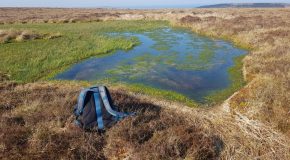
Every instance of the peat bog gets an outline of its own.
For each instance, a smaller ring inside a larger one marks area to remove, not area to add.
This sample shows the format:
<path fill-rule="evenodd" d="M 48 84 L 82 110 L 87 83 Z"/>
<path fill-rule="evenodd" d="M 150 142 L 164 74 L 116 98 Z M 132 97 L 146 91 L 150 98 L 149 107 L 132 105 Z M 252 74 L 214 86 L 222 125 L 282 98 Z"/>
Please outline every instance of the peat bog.
<path fill-rule="evenodd" d="M 124 37 L 128 39 L 133 39 L 137 38 L 141 43 L 130 50 L 118 50 L 110 54 L 94 57 L 74 65 L 62 73 L 58 74 L 55 79 L 94 81 L 101 83 L 113 82 L 114 83 L 124 83 L 129 86 L 133 85 L 143 89 L 147 87 L 174 92 L 185 96 L 198 102 L 203 102 L 211 97 L 214 97 L 214 93 L 218 91 L 225 90 L 232 87 L 237 79 L 233 79 L 234 74 L 240 74 L 242 79 L 242 73 L 234 73 L 239 71 L 236 65 L 241 61 L 240 57 L 246 53 L 246 51 L 235 47 L 231 43 L 200 36 L 191 32 L 190 30 L 182 28 L 174 28 L 167 26 L 150 31 L 136 32 L 110 32 L 105 35 L 112 37 Z M 230 95 L 238 88 L 232 88 Z"/>

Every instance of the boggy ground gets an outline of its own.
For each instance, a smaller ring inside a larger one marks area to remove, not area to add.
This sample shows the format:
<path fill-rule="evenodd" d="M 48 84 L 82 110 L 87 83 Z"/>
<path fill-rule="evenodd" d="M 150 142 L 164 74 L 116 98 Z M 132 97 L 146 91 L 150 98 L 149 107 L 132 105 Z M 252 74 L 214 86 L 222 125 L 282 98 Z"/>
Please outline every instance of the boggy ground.
<path fill-rule="evenodd" d="M 122 158 L 129 157 L 136 159 L 139 157 L 154 159 L 183 158 L 188 157 L 200 159 L 216 158 L 219 157 L 223 148 L 223 142 L 218 134 L 209 132 L 204 135 L 205 128 L 199 123 L 192 123 L 179 113 L 163 108 L 148 101 L 140 99 L 128 94 L 123 90 L 113 90 L 112 94 L 115 104 L 119 106 L 121 110 L 126 111 L 137 112 L 137 116 L 126 119 L 109 129 L 103 134 L 84 132 L 76 127 L 72 124 L 74 119 L 72 115 L 73 107 L 76 103 L 77 95 L 81 88 L 81 84 L 41 83 L 35 83 L 23 85 L 18 85 L 10 83 L 0 85 L 2 91 L 0 94 L 1 127 L 0 136 L 1 134 L 0 147 L 1 159 L 81 159 L 79 158 L 90 159 Z"/>
<path fill-rule="evenodd" d="M 231 108 L 242 113 L 251 119 L 259 120 L 277 129 L 290 136 L 290 50 L 289 46 L 290 38 L 290 19 L 289 17 L 290 13 L 289 9 L 264 9 L 249 9 L 247 10 L 225 10 L 221 11 L 217 10 L 209 11 L 205 14 L 194 12 L 190 15 L 184 17 L 180 19 L 178 24 L 190 27 L 196 32 L 210 36 L 223 38 L 232 41 L 238 45 L 251 49 L 250 53 L 244 58 L 243 72 L 245 80 L 250 83 L 231 98 Z"/>
<path fill-rule="evenodd" d="M 286 142 L 284 136 L 268 127 L 260 123 L 256 123 L 240 115 L 233 115 L 216 108 L 210 109 L 193 109 L 174 103 L 150 98 L 146 96 L 128 92 L 119 87 L 112 87 L 112 96 L 116 104 L 121 110 L 126 111 L 137 112 L 136 116 L 125 119 L 106 131 L 103 135 L 95 132 L 85 132 L 75 127 L 72 123 L 74 119 L 72 115 L 73 107 L 76 103 L 77 96 L 82 86 L 89 85 L 70 82 L 44 82 L 30 83 L 22 85 L 7 82 L 0 85 L 1 90 L 0 95 L 0 112 L 1 116 L 0 135 L 0 159 L 7 159 L 119 159 L 127 158 L 136 159 L 213 159 L 226 158 L 243 159 L 258 157 L 262 159 L 285 159 L 289 156 Z"/>
<path fill-rule="evenodd" d="M 138 116 L 126 119 L 110 129 L 102 136 L 95 133 L 84 133 L 70 126 L 72 107 L 75 103 L 77 94 L 82 84 L 41 82 L 13 86 L 11 82 L 2 82 L 1 87 L 1 134 L 0 152 L 2 157 L 8 159 L 24 157 L 49 159 L 60 158 L 109 158 L 107 159 L 130 157 L 134 159 L 140 158 L 165 159 L 189 158 L 202 159 L 290 159 L 289 139 L 290 123 L 289 117 L 290 105 L 290 87 L 289 78 L 290 64 L 289 33 L 290 13 L 289 9 L 198 9 L 176 10 L 125 10 L 105 11 L 116 14 L 109 16 L 105 14 L 100 17 L 91 13 L 99 13 L 105 10 L 78 10 L 85 18 L 79 21 L 66 21 L 75 16 L 70 9 L 2 9 L 1 23 L 51 23 L 69 23 L 93 20 L 94 16 L 98 20 L 118 19 L 134 20 L 139 19 L 162 20 L 168 20 L 175 25 L 190 27 L 195 32 L 209 36 L 230 40 L 243 47 L 252 49 L 244 59 L 243 72 L 248 84 L 222 104 L 218 104 L 210 109 L 191 109 L 179 104 L 151 98 L 134 93 L 125 94 L 118 92 L 116 88 L 113 93 L 116 104 L 129 110 L 140 105 L 144 109 L 140 109 Z M 2 81 L 10 78 L 5 73 L 0 73 Z M 128 104 L 128 99 L 133 99 L 134 104 Z M 25 22 L 21 16 L 33 21 Z M 37 12 L 43 12 L 37 16 L 31 17 Z M 65 21 L 58 21 L 65 18 Z M 66 12 L 66 16 L 61 12 Z"/>

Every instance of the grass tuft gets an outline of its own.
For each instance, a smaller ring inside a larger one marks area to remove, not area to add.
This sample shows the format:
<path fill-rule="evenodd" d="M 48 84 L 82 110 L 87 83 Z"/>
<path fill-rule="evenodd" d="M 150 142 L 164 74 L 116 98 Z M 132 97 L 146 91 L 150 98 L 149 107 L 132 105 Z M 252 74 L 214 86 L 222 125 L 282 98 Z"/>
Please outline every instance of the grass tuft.
<path fill-rule="evenodd" d="M 20 42 L 32 40 L 41 39 L 52 39 L 56 38 L 61 37 L 61 35 L 60 33 L 52 34 L 43 34 L 37 33 L 33 31 L 27 30 L 18 30 L 11 29 L 7 30 L 0 30 L 0 44 L 3 43 Z"/>

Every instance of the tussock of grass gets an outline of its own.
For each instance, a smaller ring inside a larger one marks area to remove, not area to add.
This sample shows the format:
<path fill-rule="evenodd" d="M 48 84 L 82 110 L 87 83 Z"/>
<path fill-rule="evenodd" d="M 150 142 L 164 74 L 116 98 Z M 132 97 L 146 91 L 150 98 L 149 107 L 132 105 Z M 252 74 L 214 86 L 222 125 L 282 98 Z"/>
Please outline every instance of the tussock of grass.
<path fill-rule="evenodd" d="M 270 128 L 240 115 L 235 115 L 226 113 L 220 110 L 214 110 L 192 109 L 178 105 L 150 99 L 140 96 L 135 96 L 119 88 L 110 87 L 114 103 L 122 111 L 137 112 L 136 116 L 126 118 L 110 128 L 103 134 L 99 134 L 96 132 L 85 132 L 75 127 L 72 123 L 74 119 L 72 112 L 74 106 L 77 102 L 77 97 L 82 85 L 72 82 L 60 82 L 56 83 L 52 82 L 41 82 L 21 85 L 10 83 L 4 83 L 0 84 L 1 91 L 0 94 L 0 158 L 13 159 L 32 159 L 36 157 L 40 159 L 80 159 L 84 158 L 97 159 L 120 159 L 129 158 L 133 159 L 141 157 L 145 159 L 222 159 L 231 158 L 240 159 L 253 158 L 261 156 L 265 159 L 286 159 L 289 154 L 288 141 Z"/>
<path fill-rule="evenodd" d="M 254 119 L 259 119 L 266 122 L 270 122 L 273 126 L 273 127 L 289 136 L 290 132 L 290 117 L 287 115 L 289 114 L 290 88 L 289 79 L 284 77 L 276 77 L 274 78 L 265 76 L 255 80 L 251 83 L 245 88 L 240 91 L 241 93 L 233 97 L 231 104 L 234 109 L 239 110 L 243 114 L 248 115 L 249 118 Z M 255 106 L 251 105 L 255 104 Z M 248 109 L 251 108 L 251 110 Z"/>
<path fill-rule="evenodd" d="M 128 95 L 125 90 L 112 90 L 112 96 L 117 106 L 123 111 L 137 112 L 137 116 L 125 119 L 111 128 L 107 129 L 106 133 L 101 135 L 96 132 L 89 132 L 85 133 L 81 130 L 73 126 L 73 122 L 72 111 L 77 99 L 78 93 L 81 87 L 78 83 L 37 83 L 22 85 L 12 85 L 8 83 L 0 85 L 3 89 L 0 93 L 0 119 L 1 123 L 0 128 L 1 143 L 0 158 L 17 159 L 21 158 L 28 159 L 35 157 L 42 159 L 78 159 L 86 157 L 94 159 L 115 158 L 121 158 L 133 156 L 151 158 L 183 158 L 187 157 L 196 158 L 204 157 L 217 158 L 221 151 L 216 149 L 217 143 L 223 143 L 218 135 L 210 134 L 206 133 L 202 127 L 194 124 L 188 125 L 189 121 L 172 111 L 168 111 L 161 107 L 150 102 Z M 176 139 L 169 140 L 173 133 Z M 144 155 L 144 150 L 151 151 Z"/>
<path fill-rule="evenodd" d="M 56 38 L 61 37 L 61 35 L 60 33 L 54 34 L 40 34 L 32 31 L 26 30 L 16 30 L 11 29 L 7 30 L 0 30 L 0 44 L 3 43 L 17 42 L 21 42 L 30 40 L 41 39 L 52 39 Z"/>

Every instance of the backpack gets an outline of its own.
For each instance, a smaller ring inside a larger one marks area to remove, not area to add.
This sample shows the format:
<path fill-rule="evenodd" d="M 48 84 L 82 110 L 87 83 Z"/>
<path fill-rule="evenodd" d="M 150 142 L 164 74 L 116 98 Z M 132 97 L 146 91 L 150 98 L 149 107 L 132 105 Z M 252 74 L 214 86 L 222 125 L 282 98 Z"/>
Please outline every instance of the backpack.
<path fill-rule="evenodd" d="M 82 90 L 78 98 L 78 102 L 76 106 L 75 105 L 74 113 L 76 117 L 75 124 L 82 128 L 86 130 L 103 130 L 107 127 L 109 127 L 124 118 L 131 115 L 133 115 L 136 113 L 128 113 L 118 112 L 117 107 L 113 105 L 113 103 L 109 92 L 106 86 L 99 86 L 97 87 L 93 87 L 87 88 Z"/>

